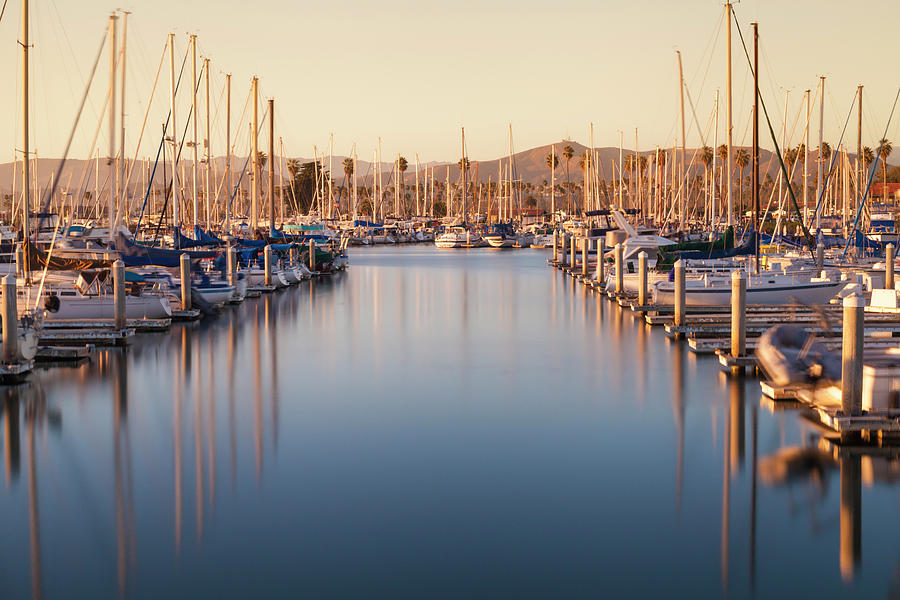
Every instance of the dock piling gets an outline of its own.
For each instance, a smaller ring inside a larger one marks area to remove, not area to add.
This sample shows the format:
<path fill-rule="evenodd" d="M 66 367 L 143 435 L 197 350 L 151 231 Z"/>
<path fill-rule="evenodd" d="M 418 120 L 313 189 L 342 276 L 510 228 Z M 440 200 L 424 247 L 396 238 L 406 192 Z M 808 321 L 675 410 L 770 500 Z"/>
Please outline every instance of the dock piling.
<path fill-rule="evenodd" d="M 895 248 L 893 244 L 889 243 L 886 247 L 885 279 L 885 289 L 895 289 L 894 279 L 894 260 Z"/>
<path fill-rule="evenodd" d="M 617 295 L 624 293 L 624 268 L 623 247 L 621 243 L 617 243 L 615 247 L 615 291 Z"/>
<path fill-rule="evenodd" d="M 842 364 L 841 401 L 843 414 L 852 416 L 860 414 L 862 406 L 863 361 L 864 337 L 864 312 L 865 300 L 858 295 L 852 294 L 843 300 Z"/>
<path fill-rule="evenodd" d="M 573 276 L 577 265 L 576 242 L 576 238 L 573 233 L 571 240 L 570 251 L 570 264 Z"/>
<path fill-rule="evenodd" d="M 22 276 L 24 272 L 24 266 L 25 262 L 24 257 L 24 246 L 21 242 L 16 244 L 15 254 L 16 274 L 18 276 Z"/>
<path fill-rule="evenodd" d="M 588 275 L 588 265 L 590 242 L 590 237 L 584 237 L 582 241 L 582 275 L 586 278 Z"/>
<path fill-rule="evenodd" d="M 3 277 L 2 282 L 2 290 L 3 310 L 2 315 L 3 363 L 10 363 L 17 362 L 18 348 L 18 334 L 17 329 L 18 325 L 17 314 L 16 285 L 16 277 L 11 274 Z"/>
<path fill-rule="evenodd" d="M 267 287 L 272 285 L 272 254 L 271 245 L 266 245 L 263 252 L 264 258 L 264 283 Z"/>
<path fill-rule="evenodd" d="M 113 264 L 114 306 L 114 327 L 118 330 L 126 329 L 126 314 L 125 275 L 125 268 L 122 259 L 117 259 Z"/>
<path fill-rule="evenodd" d="M 605 246 L 603 237 L 598 238 L 596 247 L 597 251 L 597 278 L 596 280 L 598 284 L 602 284 L 604 280 L 604 262 Z"/>
<path fill-rule="evenodd" d="M 237 286 L 236 254 L 236 249 L 229 244 L 226 255 L 228 284 L 232 286 Z"/>
<path fill-rule="evenodd" d="M 558 232 L 555 229 L 552 234 L 553 246 L 553 263 L 555 264 L 558 262 L 559 258 Z"/>
<path fill-rule="evenodd" d="M 746 352 L 746 298 L 747 278 L 743 271 L 737 270 L 732 272 L 731 319 L 731 354 L 733 358 L 743 357 Z M 734 367 L 740 369 L 744 367 Z"/>
<path fill-rule="evenodd" d="M 685 283 L 685 266 L 683 260 L 678 260 L 674 266 L 674 279 L 675 287 L 674 310 L 674 326 L 681 327 L 685 326 L 685 306 L 686 302 Z"/>
<path fill-rule="evenodd" d="M 315 255 L 316 247 L 314 239 L 310 239 L 308 244 L 309 250 L 309 267 L 312 272 L 316 271 L 316 257 Z"/>
<path fill-rule="evenodd" d="M 639 270 L 638 303 L 641 307 L 647 306 L 648 280 L 648 255 L 646 251 L 641 251 L 638 256 L 639 262 Z"/>
<path fill-rule="evenodd" d="M 187 311 L 191 310 L 192 306 L 191 289 L 190 262 L 190 258 L 188 254 L 182 253 L 180 257 L 180 268 L 181 294 L 182 310 Z"/>
<path fill-rule="evenodd" d="M 561 236 L 561 251 L 560 262 L 563 269 L 567 264 L 567 252 L 568 238 L 568 234 L 562 231 Z"/>
<path fill-rule="evenodd" d="M 824 254 L 825 248 L 823 243 L 818 243 L 816 247 L 816 255 L 815 259 L 816 263 L 816 275 L 819 276 L 824 267 Z"/>

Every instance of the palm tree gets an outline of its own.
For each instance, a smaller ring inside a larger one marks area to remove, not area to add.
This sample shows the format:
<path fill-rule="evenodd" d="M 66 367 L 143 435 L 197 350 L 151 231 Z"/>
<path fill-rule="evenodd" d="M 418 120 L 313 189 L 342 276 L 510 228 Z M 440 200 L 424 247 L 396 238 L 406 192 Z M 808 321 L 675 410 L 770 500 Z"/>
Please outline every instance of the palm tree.
<path fill-rule="evenodd" d="M 706 145 L 701 149 L 700 158 L 704 166 L 704 182 L 708 182 L 709 176 L 709 168 L 714 156 L 714 151 L 710 146 Z M 707 197 L 709 196 L 709 190 L 708 185 L 706 185 Z"/>
<path fill-rule="evenodd" d="M 345 186 L 347 189 L 348 198 L 349 200 L 350 186 L 350 178 L 354 172 L 354 162 L 351 157 L 347 157 L 342 161 L 343 168 L 345 175 Z"/>
<path fill-rule="evenodd" d="M 742 194 L 744 185 L 743 184 L 743 173 L 744 169 L 749 163 L 749 154 L 745 148 L 739 148 L 735 155 L 735 165 L 739 171 L 738 177 L 739 191 L 739 206 L 742 213 L 743 211 L 743 203 Z"/>
<path fill-rule="evenodd" d="M 257 162 L 259 170 L 262 171 L 265 167 L 267 163 L 268 157 L 266 153 L 262 151 L 257 151 Z"/>
<path fill-rule="evenodd" d="M 892 151 L 892 143 L 886 138 L 882 138 L 879 143 L 879 157 L 882 162 L 883 178 L 882 176 L 884 201 L 887 202 L 887 185 L 886 174 L 887 160 Z"/>
<path fill-rule="evenodd" d="M 563 155 L 566 161 L 566 176 L 570 210 L 571 210 L 571 191 L 569 173 L 569 162 L 574 155 L 574 148 L 570 145 L 566 145 L 563 149 Z"/>
<path fill-rule="evenodd" d="M 549 153 L 546 158 L 546 163 L 547 167 L 551 169 L 555 169 L 559 164 L 559 156 L 554 153 Z"/>
<path fill-rule="evenodd" d="M 290 176 L 293 181 L 296 177 L 300 170 L 301 164 L 299 160 L 295 159 L 289 159 L 287 162 L 287 169 Z"/>

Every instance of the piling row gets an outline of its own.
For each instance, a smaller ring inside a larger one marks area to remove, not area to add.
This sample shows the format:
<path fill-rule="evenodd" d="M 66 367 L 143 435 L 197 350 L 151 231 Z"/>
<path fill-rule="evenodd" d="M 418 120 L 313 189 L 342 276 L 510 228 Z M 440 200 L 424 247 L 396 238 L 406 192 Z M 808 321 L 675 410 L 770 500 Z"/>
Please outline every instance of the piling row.
<path fill-rule="evenodd" d="M 576 240 L 566 233 L 554 237 L 553 259 L 549 263 L 652 326 L 664 327 L 667 336 L 687 344 L 693 353 L 717 355 L 721 369 L 734 376 L 744 376 L 749 371 L 762 377 L 761 389 L 770 399 L 805 402 L 819 418 L 819 422 L 832 430 L 841 440 L 876 439 L 880 442 L 900 435 L 900 406 L 892 405 L 886 409 L 864 408 L 864 370 L 871 369 L 866 359 L 873 355 L 884 356 L 887 349 L 899 347 L 895 338 L 900 337 L 900 313 L 875 314 L 865 311 L 865 299 L 854 294 L 823 307 L 747 305 L 747 275 L 742 271 L 732 272 L 730 306 L 687 306 L 685 266 L 681 260 L 674 264 L 674 305 L 653 305 L 650 295 L 648 257 L 644 251 L 638 254 L 638 282 L 636 294 L 626 293 L 624 283 L 624 249 L 621 243 L 616 244 L 611 254 L 610 271 L 607 280 L 597 261 L 589 262 L 590 238 L 582 238 L 581 265 L 577 264 L 575 252 Z M 839 397 L 828 398 L 814 386 L 789 386 L 781 388 L 766 382 L 754 352 L 759 337 L 772 326 L 785 323 L 788 316 L 791 324 L 802 326 L 828 349 L 841 354 L 842 376 L 838 386 Z M 893 246 L 888 245 L 884 287 L 894 289 Z M 825 249 L 820 245 L 816 253 L 816 268 L 821 272 Z M 596 257 L 605 257 L 603 242 L 598 240 Z"/>

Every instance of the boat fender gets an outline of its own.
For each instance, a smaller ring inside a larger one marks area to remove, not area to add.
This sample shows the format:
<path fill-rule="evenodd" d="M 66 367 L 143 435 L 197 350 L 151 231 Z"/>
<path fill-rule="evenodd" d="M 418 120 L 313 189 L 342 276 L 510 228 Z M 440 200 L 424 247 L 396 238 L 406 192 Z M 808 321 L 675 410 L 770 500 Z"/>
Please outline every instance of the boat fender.
<path fill-rule="evenodd" d="M 44 308 L 51 313 L 55 313 L 59 311 L 61 303 L 59 298 L 56 294 L 48 296 L 44 301 Z"/>

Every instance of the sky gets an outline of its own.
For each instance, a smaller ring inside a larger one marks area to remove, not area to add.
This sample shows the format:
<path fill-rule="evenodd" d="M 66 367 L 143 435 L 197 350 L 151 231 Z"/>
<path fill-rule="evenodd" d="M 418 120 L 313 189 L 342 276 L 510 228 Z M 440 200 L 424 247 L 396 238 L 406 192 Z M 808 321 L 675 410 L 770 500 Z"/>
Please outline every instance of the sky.
<path fill-rule="evenodd" d="M 312 157 L 314 151 L 327 152 L 332 133 L 334 154 L 347 155 L 355 145 L 361 159 L 370 159 L 380 137 L 385 161 L 399 154 L 424 161 L 456 161 L 460 154 L 460 128 L 465 126 L 467 154 L 476 161 L 506 154 L 511 124 L 515 151 L 570 138 L 587 145 L 592 122 L 596 146 L 617 146 L 621 134 L 627 147 L 645 149 L 673 145 L 679 114 L 676 49 L 682 52 L 686 90 L 687 146 L 714 145 L 714 97 L 721 89 L 718 142 L 725 141 L 725 53 L 723 5 L 715 0 L 687 0 L 427 1 L 358 2 L 342 0 L 271 0 L 259 3 L 231 0 L 116 0 L 120 5 L 97 0 L 31 0 L 32 149 L 45 158 L 62 156 L 112 9 L 129 10 L 126 79 L 125 156 L 155 156 L 169 104 L 169 66 L 166 54 L 155 93 L 151 92 L 168 33 L 175 33 L 176 71 L 187 53 L 189 34 L 197 34 L 199 58 L 210 58 L 211 140 L 213 155 L 225 154 L 224 73 L 232 73 L 232 127 L 236 154 L 248 153 L 249 112 L 243 112 L 253 74 L 260 78 L 261 115 L 267 98 L 275 98 L 275 130 L 288 156 Z M 780 137 L 786 90 L 790 90 L 786 130 L 792 146 L 799 142 L 805 123 L 804 93 L 825 76 L 825 139 L 835 146 L 853 106 L 857 85 L 865 85 L 863 143 L 872 146 L 882 137 L 900 80 L 892 66 L 900 4 L 891 0 L 744 0 L 734 6 L 749 45 L 749 23 L 760 22 L 761 93 Z M 22 0 L 9 0 L 0 24 L 0 61 L 8 83 L 0 94 L 0 133 L 7 142 L 0 161 L 11 161 L 15 148 L 21 148 L 21 62 L 19 45 Z M 102 55 L 69 156 L 89 157 L 95 132 L 102 157 L 109 153 L 106 120 L 101 114 L 109 79 L 109 55 Z M 734 143 L 750 144 L 749 121 L 752 97 L 750 70 L 734 30 Z M 189 86 L 180 89 L 175 124 L 181 132 L 190 107 Z M 856 119 L 854 111 L 843 142 L 856 148 Z M 811 148 L 818 145 L 818 105 L 810 125 Z M 200 86 L 200 139 L 206 117 Z M 893 123 L 887 137 L 900 134 Z M 765 148 L 773 145 L 761 135 Z"/>

